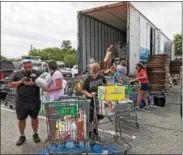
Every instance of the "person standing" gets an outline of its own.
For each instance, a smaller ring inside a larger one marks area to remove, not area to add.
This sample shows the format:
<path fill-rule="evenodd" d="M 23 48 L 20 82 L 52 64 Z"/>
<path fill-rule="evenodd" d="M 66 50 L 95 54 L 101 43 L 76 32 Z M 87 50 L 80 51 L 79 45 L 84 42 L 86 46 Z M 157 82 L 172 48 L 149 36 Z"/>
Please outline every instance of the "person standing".
<path fill-rule="evenodd" d="M 23 63 L 23 70 L 17 71 L 14 75 L 10 84 L 10 87 L 13 88 L 17 88 L 16 90 L 17 94 L 16 105 L 16 112 L 18 121 L 18 125 L 20 133 L 20 136 L 16 144 L 18 146 L 22 145 L 26 140 L 24 133 L 26 125 L 26 120 L 29 114 L 30 118 L 31 117 L 33 132 L 34 132 L 33 137 L 34 142 L 37 143 L 41 141 L 39 137 L 37 132 L 38 130 L 38 117 L 40 109 L 41 102 L 40 99 L 40 91 L 39 87 L 36 86 L 34 82 L 36 78 L 40 76 L 40 72 L 35 70 L 33 70 L 33 66 L 31 61 L 27 60 L 26 59 Z"/>
<path fill-rule="evenodd" d="M 114 85 L 119 84 L 121 84 L 122 80 L 121 82 L 121 77 L 119 72 L 118 72 L 116 67 L 114 66 L 111 67 L 111 72 L 113 75 L 113 83 Z"/>
<path fill-rule="evenodd" d="M 127 64 L 126 66 L 126 61 L 122 60 L 120 64 L 120 65 L 117 66 L 117 70 L 120 74 L 122 83 L 124 83 L 125 80 L 127 80 L 127 66 L 126 68 Z"/>
<path fill-rule="evenodd" d="M 110 69 L 112 61 L 112 54 L 113 44 L 111 43 L 108 47 L 106 53 L 104 60 L 104 61 L 106 68 L 106 69 Z"/>
<path fill-rule="evenodd" d="M 61 72 L 62 71 L 59 71 L 56 61 L 53 60 L 49 62 L 48 65 L 48 71 L 51 75 L 52 76 L 52 80 L 51 84 L 47 87 L 42 88 L 42 90 L 48 93 L 48 98 L 51 100 L 56 100 L 60 98 L 60 97 L 64 95 L 63 84 L 63 76 Z"/>
<path fill-rule="evenodd" d="M 94 102 L 97 97 L 98 87 L 99 86 L 106 85 L 107 83 L 107 82 L 104 76 L 100 74 L 99 75 L 100 68 L 99 64 L 95 63 L 90 65 L 92 66 L 91 67 L 90 74 L 85 81 L 83 85 L 83 91 L 82 91 L 83 93 L 86 97 L 87 98 L 91 100 L 90 107 L 90 112 L 89 117 L 90 125 L 94 123 L 95 125 L 95 127 L 92 132 L 91 130 L 89 133 L 89 137 L 92 138 L 92 134 L 93 135 L 97 137 L 98 135 L 97 122 L 94 122 Z M 102 119 L 102 116 L 98 115 L 98 119 Z"/>
<path fill-rule="evenodd" d="M 52 60 L 53 61 L 48 62 L 47 68 L 49 73 L 51 74 L 52 82 L 46 87 L 40 88 L 43 90 L 41 91 L 47 92 L 47 96 L 49 100 L 53 101 L 60 100 L 63 95 L 64 97 L 64 83 L 65 85 L 67 84 L 63 82 L 63 76 L 61 72 L 60 70 L 59 72 L 58 66 L 56 61 Z M 50 119 L 49 117 L 49 127 L 51 134 L 51 139 L 54 140 L 56 136 L 56 120 L 54 119 Z M 54 107 L 47 109 L 47 113 L 50 114 L 54 115 L 56 111 L 56 108 Z"/>
<path fill-rule="evenodd" d="M 140 63 L 138 63 L 137 65 L 136 63 L 137 76 L 136 80 L 141 84 L 141 88 L 138 91 L 138 96 L 137 101 L 136 108 L 139 109 L 140 104 L 141 102 L 142 97 L 145 103 L 145 108 L 149 108 L 148 100 L 147 97 L 146 92 L 149 90 L 148 79 L 145 67 Z"/>

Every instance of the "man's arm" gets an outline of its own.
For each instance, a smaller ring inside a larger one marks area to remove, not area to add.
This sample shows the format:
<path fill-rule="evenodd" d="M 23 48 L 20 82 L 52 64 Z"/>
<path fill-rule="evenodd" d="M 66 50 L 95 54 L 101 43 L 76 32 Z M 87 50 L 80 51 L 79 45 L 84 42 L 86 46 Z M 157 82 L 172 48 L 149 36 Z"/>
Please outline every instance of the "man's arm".
<path fill-rule="evenodd" d="M 15 88 L 20 87 L 18 86 L 24 82 L 22 80 L 18 78 L 17 73 L 15 73 L 10 84 L 10 88 Z"/>

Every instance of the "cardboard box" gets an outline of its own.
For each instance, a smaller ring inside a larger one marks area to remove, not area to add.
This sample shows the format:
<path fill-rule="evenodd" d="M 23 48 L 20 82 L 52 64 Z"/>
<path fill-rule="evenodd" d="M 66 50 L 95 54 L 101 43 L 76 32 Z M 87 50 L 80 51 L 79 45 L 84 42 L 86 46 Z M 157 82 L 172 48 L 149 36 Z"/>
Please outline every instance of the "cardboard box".
<path fill-rule="evenodd" d="M 123 86 L 99 86 L 98 89 L 98 100 L 101 101 L 120 101 L 125 99 L 125 87 Z"/>

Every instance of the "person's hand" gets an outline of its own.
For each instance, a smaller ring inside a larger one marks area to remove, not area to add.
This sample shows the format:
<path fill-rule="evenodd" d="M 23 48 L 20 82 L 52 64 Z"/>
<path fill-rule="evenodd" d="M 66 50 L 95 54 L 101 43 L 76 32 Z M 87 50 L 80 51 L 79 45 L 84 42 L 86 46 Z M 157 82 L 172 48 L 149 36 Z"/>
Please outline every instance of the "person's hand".
<path fill-rule="evenodd" d="M 92 92 L 91 95 L 92 97 L 96 97 L 97 93 L 96 92 Z"/>
<path fill-rule="evenodd" d="M 31 80 L 32 81 L 23 81 L 23 83 L 27 86 L 33 86 L 34 84 L 35 83 Z"/>
<path fill-rule="evenodd" d="M 23 77 L 21 80 L 22 82 L 23 84 L 23 82 L 28 80 L 28 78 L 27 77 Z"/>
<path fill-rule="evenodd" d="M 49 92 L 49 88 L 47 87 L 42 87 L 42 89 L 41 87 L 42 91 L 47 92 Z"/>
<path fill-rule="evenodd" d="M 25 81 L 21 80 L 17 82 L 20 84 L 23 84 L 24 82 Z"/>
<path fill-rule="evenodd" d="M 114 85 L 109 83 L 107 86 L 112 86 Z"/>

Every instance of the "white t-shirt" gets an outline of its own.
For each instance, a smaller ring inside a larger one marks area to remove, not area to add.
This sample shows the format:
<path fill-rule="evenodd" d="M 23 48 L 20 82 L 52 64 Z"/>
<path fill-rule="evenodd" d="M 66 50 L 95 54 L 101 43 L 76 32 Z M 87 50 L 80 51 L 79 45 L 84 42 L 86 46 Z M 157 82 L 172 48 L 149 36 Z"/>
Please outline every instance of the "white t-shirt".
<path fill-rule="evenodd" d="M 53 73 L 52 77 L 52 81 L 50 85 L 48 86 L 51 88 L 56 86 L 56 81 L 57 79 L 61 79 L 63 83 L 63 76 L 61 72 L 57 70 Z M 62 89 L 57 91 L 52 92 L 48 92 L 48 95 L 51 100 L 55 100 L 59 98 L 64 95 L 64 89 L 62 86 Z"/>
<path fill-rule="evenodd" d="M 64 80 L 62 82 L 62 87 L 63 93 L 62 91 L 61 96 L 64 96 L 65 92 L 64 94 L 64 90 L 67 84 L 67 82 L 68 81 Z"/>

